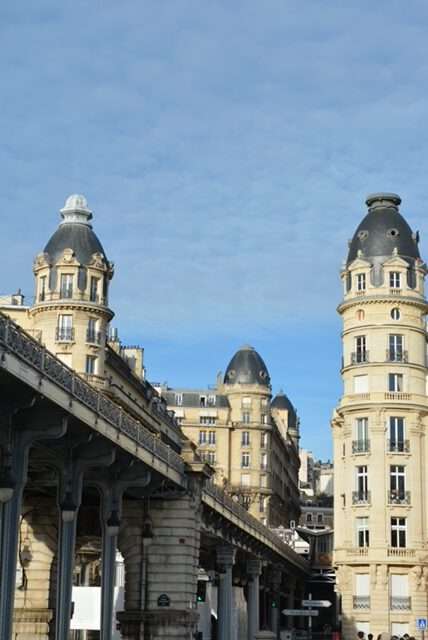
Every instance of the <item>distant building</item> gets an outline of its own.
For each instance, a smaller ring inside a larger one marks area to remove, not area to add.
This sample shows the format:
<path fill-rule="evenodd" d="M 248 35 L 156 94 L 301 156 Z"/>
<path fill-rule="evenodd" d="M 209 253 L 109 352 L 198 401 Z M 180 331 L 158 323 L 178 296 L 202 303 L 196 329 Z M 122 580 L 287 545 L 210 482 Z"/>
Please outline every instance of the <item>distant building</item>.
<path fill-rule="evenodd" d="M 157 389 L 167 404 L 169 410 L 173 410 L 186 436 L 196 444 L 200 457 L 215 468 L 215 481 L 226 489 L 253 515 L 269 526 L 276 527 L 298 520 L 300 510 L 298 482 L 299 458 L 298 452 L 299 432 L 299 423 L 295 408 L 283 392 L 272 398 L 269 372 L 261 356 L 251 346 L 243 346 L 232 358 L 223 377 L 219 376 L 216 385 L 211 388 L 194 389 L 170 388 L 166 385 L 159 385 Z"/>

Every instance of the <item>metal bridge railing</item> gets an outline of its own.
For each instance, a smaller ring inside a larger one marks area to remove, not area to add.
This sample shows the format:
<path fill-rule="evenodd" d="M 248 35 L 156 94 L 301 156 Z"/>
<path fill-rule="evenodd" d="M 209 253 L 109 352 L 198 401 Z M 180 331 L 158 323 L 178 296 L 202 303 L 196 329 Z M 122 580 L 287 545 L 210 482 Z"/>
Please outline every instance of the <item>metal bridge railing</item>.
<path fill-rule="evenodd" d="M 126 412 L 117 404 L 95 389 L 65 364 L 29 335 L 9 318 L 0 312 L 0 343 L 40 372 L 99 415 L 121 432 L 125 433 L 130 438 L 159 458 L 180 473 L 183 473 L 185 464 L 182 458 L 148 429 Z M 164 414 L 167 421 L 172 419 L 168 412 L 162 412 L 157 404 L 154 404 L 155 412 Z"/>

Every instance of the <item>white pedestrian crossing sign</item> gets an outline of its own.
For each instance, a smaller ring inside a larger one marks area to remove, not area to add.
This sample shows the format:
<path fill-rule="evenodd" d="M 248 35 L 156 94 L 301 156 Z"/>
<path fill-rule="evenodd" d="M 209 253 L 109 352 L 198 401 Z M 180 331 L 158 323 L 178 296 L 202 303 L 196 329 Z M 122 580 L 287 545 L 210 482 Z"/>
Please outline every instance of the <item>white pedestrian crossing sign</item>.
<path fill-rule="evenodd" d="M 427 630 L 427 619 L 425 618 L 419 618 L 417 619 L 416 620 L 416 626 L 418 630 Z"/>

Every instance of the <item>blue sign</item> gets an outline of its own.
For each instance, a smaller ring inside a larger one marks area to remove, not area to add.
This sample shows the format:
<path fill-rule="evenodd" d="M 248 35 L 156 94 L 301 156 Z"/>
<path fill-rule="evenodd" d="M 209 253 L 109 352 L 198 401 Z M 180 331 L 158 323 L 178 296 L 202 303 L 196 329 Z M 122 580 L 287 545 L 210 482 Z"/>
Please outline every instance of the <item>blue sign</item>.
<path fill-rule="evenodd" d="M 418 630 L 427 630 L 427 619 L 425 618 L 419 618 L 417 619 L 416 620 L 416 626 Z"/>

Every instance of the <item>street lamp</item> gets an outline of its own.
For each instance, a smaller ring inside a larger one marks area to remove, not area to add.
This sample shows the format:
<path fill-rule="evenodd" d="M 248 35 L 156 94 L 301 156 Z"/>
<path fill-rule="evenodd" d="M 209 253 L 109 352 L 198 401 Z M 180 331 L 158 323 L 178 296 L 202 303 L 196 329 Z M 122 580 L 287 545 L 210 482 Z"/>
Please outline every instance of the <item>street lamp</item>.
<path fill-rule="evenodd" d="M 0 471 L 0 503 L 6 503 L 12 498 L 16 483 L 11 473 L 10 468 L 6 467 Z"/>
<path fill-rule="evenodd" d="M 67 492 L 63 501 L 60 506 L 61 512 L 62 521 L 65 523 L 69 523 L 73 521 L 77 508 L 72 498 L 71 492 Z"/>
<path fill-rule="evenodd" d="M 112 510 L 111 514 L 106 523 L 107 530 L 107 534 L 111 536 L 115 536 L 118 535 L 120 527 L 121 522 L 118 516 L 117 510 Z"/>

